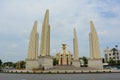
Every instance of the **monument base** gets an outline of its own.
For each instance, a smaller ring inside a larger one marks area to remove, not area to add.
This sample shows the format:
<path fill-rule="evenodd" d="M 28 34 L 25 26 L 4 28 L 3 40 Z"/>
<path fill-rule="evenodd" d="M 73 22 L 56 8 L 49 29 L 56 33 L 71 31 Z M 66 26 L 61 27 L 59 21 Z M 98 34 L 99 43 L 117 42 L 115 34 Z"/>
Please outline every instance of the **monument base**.
<path fill-rule="evenodd" d="M 80 61 L 78 60 L 73 60 L 72 63 L 73 66 L 76 67 L 80 67 Z"/>
<path fill-rule="evenodd" d="M 26 59 L 26 69 L 29 70 L 37 68 L 39 68 L 38 61 L 37 59 Z"/>
<path fill-rule="evenodd" d="M 39 66 L 40 68 L 45 69 L 49 69 L 53 67 L 53 60 L 51 56 L 40 56 L 38 60 Z"/>
<path fill-rule="evenodd" d="M 102 59 L 89 59 L 88 62 L 88 67 L 94 68 L 97 69 L 103 69 Z"/>

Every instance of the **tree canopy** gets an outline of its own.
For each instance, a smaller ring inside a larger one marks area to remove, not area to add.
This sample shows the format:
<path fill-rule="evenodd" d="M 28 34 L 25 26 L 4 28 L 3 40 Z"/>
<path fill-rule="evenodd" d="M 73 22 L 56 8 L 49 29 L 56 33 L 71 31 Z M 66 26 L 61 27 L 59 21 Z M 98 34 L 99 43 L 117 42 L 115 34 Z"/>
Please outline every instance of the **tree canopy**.
<path fill-rule="evenodd" d="M 53 58 L 53 64 L 54 66 L 58 64 L 58 60 L 55 58 Z"/>
<path fill-rule="evenodd" d="M 111 59 L 108 61 L 109 66 L 110 65 L 115 65 L 116 64 L 115 60 Z"/>
<path fill-rule="evenodd" d="M 2 66 L 2 60 L 0 58 L 0 66 Z"/>
<path fill-rule="evenodd" d="M 85 65 L 88 64 L 88 60 L 84 55 L 82 59 L 83 60 Z"/>

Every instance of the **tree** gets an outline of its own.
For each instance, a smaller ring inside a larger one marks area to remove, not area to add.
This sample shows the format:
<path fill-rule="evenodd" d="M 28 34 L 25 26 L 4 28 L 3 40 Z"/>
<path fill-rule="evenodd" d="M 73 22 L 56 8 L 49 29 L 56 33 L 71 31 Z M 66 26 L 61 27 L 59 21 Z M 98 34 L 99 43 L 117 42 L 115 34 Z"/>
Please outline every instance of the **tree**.
<path fill-rule="evenodd" d="M 53 64 L 54 66 L 58 64 L 58 60 L 55 58 L 53 58 Z"/>
<path fill-rule="evenodd" d="M 26 62 L 24 61 L 19 61 L 14 64 L 14 65 L 17 69 L 21 69 L 25 68 Z"/>
<path fill-rule="evenodd" d="M 20 61 L 20 68 L 25 68 L 25 63 L 26 65 L 25 61 Z"/>
<path fill-rule="evenodd" d="M 117 62 L 112 59 L 111 58 L 108 62 L 109 65 L 115 65 L 116 63 Z"/>
<path fill-rule="evenodd" d="M 84 65 L 87 65 L 88 64 L 88 60 L 84 55 L 82 59 L 84 61 Z"/>
<path fill-rule="evenodd" d="M 2 60 L 0 58 L 0 66 L 2 66 Z"/>
<path fill-rule="evenodd" d="M 16 68 L 16 63 L 13 63 L 13 68 Z"/>
<path fill-rule="evenodd" d="M 3 66 L 7 68 L 12 67 L 13 67 L 13 64 L 15 63 L 11 62 L 6 62 L 2 64 L 4 65 Z"/>
<path fill-rule="evenodd" d="M 103 57 L 102 59 L 102 63 L 105 63 L 105 59 Z"/>
<path fill-rule="evenodd" d="M 118 62 L 117 60 L 117 65 L 120 65 L 120 59 Z"/>

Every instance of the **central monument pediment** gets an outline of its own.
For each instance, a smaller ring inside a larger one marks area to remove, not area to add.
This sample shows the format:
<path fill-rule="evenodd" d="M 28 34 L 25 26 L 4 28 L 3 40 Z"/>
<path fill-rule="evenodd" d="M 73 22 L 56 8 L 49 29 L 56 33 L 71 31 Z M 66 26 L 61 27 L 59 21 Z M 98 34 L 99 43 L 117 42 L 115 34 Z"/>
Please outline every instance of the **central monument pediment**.
<path fill-rule="evenodd" d="M 71 65 L 71 62 L 72 56 L 71 52 L 66 50 L 66 44 L 62 44 L 62 51 L 58 52 L 56 55 L 56 59 L 58 60 L 58 64 L 61 65 Z"/>

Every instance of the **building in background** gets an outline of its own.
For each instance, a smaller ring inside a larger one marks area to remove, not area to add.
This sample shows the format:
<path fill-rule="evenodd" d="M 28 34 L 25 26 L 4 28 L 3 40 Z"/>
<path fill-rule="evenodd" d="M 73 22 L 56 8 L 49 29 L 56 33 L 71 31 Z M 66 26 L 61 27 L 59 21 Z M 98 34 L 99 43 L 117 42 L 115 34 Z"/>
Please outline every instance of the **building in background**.
<path fill-rule="evenodd" d="M 120 50 L 118 50 L 117 45 L 115 48 L 111 48 L 110 50 L 110 48 L 106 48 L 104 51 L 105 57 L 105 61 L 106 63 L 112 59 L 117 62 L 120 61 Z"/>

